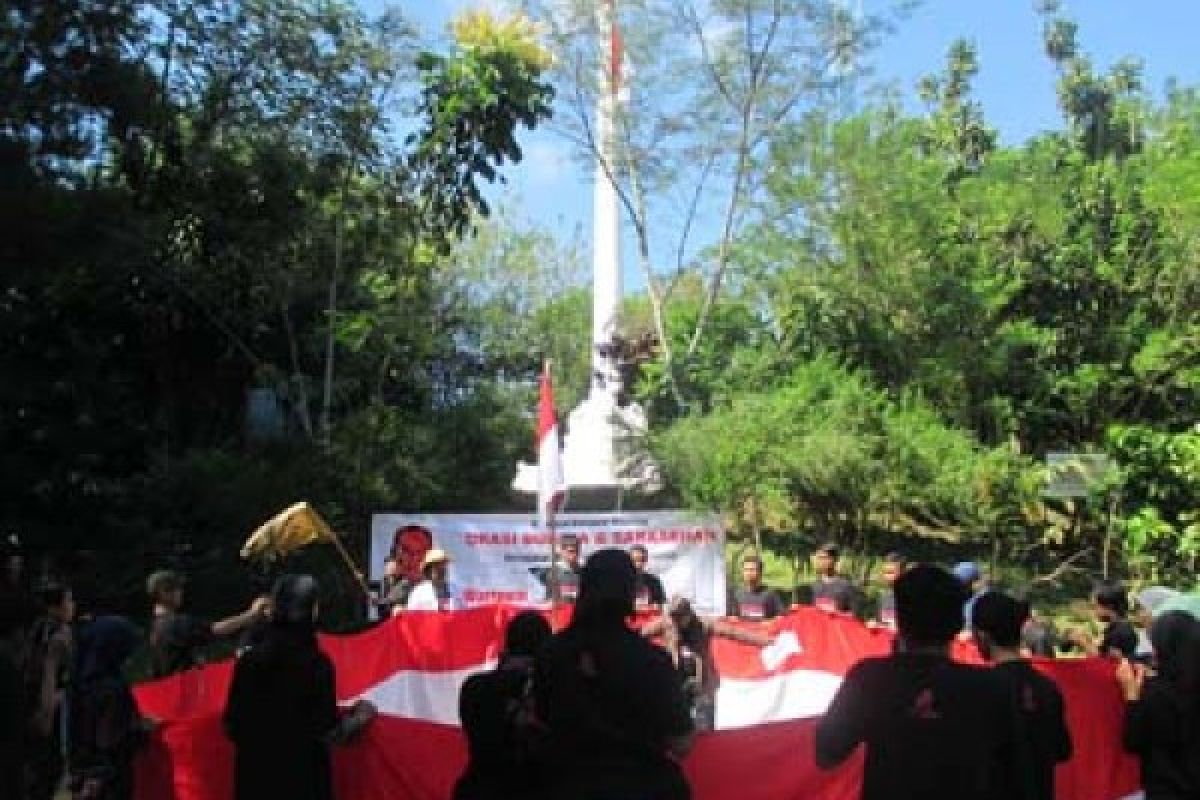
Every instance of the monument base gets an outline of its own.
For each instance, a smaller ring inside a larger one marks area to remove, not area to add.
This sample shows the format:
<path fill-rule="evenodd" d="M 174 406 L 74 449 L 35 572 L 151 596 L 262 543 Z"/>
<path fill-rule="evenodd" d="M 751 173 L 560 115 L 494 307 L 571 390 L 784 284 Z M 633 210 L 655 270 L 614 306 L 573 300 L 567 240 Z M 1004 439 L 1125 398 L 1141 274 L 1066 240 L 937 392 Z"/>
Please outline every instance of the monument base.
<path fill-rule="evenodd" d="M 647 429 L 644 411 L 635 403 L 617 404 L 612 393 L 594 387 L 583 402 L 569 414 L 563 450 L 563 470 L 569 493 L 568 507 L 583 511 L 583 503 L 597 510 L 618 508 L 625 493 L 652 494 L 662 489 L 661 471 L 641 445 Z M 518 464 L 517 474 L 512 486 L 517 492 L 537 494 L 538 489 L 538 466 L 522 462 Z M 601 507 L 601 500 L 609 501 Z"/>

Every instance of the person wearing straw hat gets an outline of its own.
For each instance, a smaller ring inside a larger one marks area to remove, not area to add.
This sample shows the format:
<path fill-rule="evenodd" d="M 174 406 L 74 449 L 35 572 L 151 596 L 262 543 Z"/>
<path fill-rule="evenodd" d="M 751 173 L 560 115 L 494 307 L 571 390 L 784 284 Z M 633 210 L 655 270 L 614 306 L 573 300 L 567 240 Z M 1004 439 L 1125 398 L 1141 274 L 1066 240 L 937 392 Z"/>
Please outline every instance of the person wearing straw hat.
<path fill-rule="evenodd" d="M 465 607 L 460 592 L 448 579 L 451 560 L 447 552 L 439 548 L 433 548 L 425 554 L 421 567 L 423 579 L 410 593 L 406 610 L 435 611 L 458 610 Z"/>

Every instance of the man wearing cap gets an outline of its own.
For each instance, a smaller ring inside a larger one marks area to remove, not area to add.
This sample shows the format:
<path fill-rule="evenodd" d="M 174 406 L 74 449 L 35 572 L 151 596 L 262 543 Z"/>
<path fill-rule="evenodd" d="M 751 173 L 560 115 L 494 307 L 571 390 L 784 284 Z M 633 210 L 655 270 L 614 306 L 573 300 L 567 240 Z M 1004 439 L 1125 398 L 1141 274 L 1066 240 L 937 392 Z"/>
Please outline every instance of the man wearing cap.
<path fill-rule="evenodd" d="M 264 618 L 270 601 L 264 597 L 256 598 L 248 609 L 241 613 L 215 622 L 210 622 L 181 612 L 184 599 L 184 576 L 172 570 L 160 570 L 150 575 L 147 581 L 147 591 L 152 603 L 152 618 L 149 637 L 151 678 L 162 678 L 202 664 L 201 651 L 213 638 L 230 636 L 240 633 Z"/>
<path fill-rule="evenodd" d="M 445 551 L 436 547 L 425 554 L 421 568 L 423 580 L 412 589 L 408 599 L 407 611 L 438 611 L 459 610 L 465 608 L 460 591 L 448 581 L 448 572 L 451 559 Z"/>
<path fill-rule="evenodd" d="M 818 548 L 813 557 L 813 563 L 817 578 L 813 588 L 813 601 L 815 606 L 825 611 L 845 613 L 853 612 L 857 595 L 856 589 L 852 583 L 838 573 L 838 564 L 840 557 L 840 549 L 836 543 L 829 542 Z"/>
<path fill-rule="evenodd" d="M 553 601 L 555 587 L 557 587 L 559 601 L 573 604 L 578 596 L 581 573 L 581 542 L 576 534 L 565 534 L 559 537 L 558 553 L 559 563 L 552 569 L 546 571 L 545 581 L 547 592 L 547 601 Z"/>

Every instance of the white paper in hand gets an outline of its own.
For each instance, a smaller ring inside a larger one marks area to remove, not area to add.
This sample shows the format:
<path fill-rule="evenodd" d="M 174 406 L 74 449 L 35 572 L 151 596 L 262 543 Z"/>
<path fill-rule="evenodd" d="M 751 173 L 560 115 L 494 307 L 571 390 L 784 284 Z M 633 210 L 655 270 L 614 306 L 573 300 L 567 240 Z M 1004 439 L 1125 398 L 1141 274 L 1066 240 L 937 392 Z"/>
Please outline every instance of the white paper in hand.
<path fill-rule="evenodd" d="M 761 660 L 766 670 L 773 671 L 782 666 L 789 656 L 804 652 L 794 632 L 790 631 L 784 631 L 776 637 L 773 643 L 763 648 L 760 653 Z"/>

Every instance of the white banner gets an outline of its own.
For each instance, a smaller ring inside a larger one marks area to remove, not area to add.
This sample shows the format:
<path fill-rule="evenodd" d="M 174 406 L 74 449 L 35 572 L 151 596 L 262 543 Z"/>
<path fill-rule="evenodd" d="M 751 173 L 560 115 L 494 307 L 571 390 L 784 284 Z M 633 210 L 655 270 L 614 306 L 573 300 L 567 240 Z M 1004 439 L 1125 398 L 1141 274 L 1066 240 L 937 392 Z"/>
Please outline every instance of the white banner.
<path fill-rule="evenodd" d="M 539 528 L 534 514 L 435 514 L 415 515 L 384 513 L 372 517 L 370 573 L 373 579 L 381 578 L 384 559 L 393 554 L 403 574 L 419 578 L 420 561 L 431 547 L 442 548 L 451 556 L 450 582 L 458 588 L 468 606 L 491 604 L 538 605 L 546 601 L 545 573 L 550 563 L 550 534 Z M 724 532 L 717 516 L 684 512 L 567 513 L 556 517 L 557 533 L 578 535 L 584 560 L 594 550 L 610 547 L 628 549 L 637 543 L 646 547 L 649 556 L 648 571 L 659 576 L 668 597 L 677 594 L 689 597 L 700 614 L 722 614 L 725 608 Z"/>

